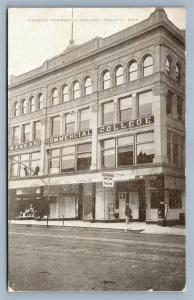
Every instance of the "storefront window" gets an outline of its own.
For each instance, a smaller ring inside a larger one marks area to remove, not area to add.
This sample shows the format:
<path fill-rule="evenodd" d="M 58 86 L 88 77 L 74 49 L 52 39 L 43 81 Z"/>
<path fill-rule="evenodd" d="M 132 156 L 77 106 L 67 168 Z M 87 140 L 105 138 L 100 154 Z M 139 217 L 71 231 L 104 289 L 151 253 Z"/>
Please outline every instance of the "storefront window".
<path fill-rule="evenodd" d="M 102 122 L 104 125 L 107 124 L 113 123 L 113 119 L 114 105 L 113 101 L 110 102 L 102 104 Z"/>
<path fill-rule="evenodd" d="M 149 132 L 145 133 L 137 134 L 137 164 L 153 163 L 154 153 L 154 136 L 153 132 Z"/>
<path fill-rule="evenodd" d="M 12 144 L 18 144 L 20 142 L 19 133 L 19 126 L 15 126 L 17 127 L 13 127 L 12 130 Z"/>
<path fill-rule="evenodd" d="M 33 176 L 37 176 L 39 175 L 40 167 L 40 152 L 35 152 L 31 154 L 31 175 Z"/>
<path fill-rule="evenodd" d="M 60 133 L 60 117 L 58 116 L 51 118 L 51 136 L 58 136 Z"/>
<path fill-rule="evenodd" d="M 79 125 L 80 130 L 82 130 L 89 129 L 90 127 L 90 108 L 86 108 L 88 109 L 84 109 L 80 111 L 80 127 Z"/>
<path fill-rule="evenodd" d="M 62 173 L 66 172 L 70 172 L 75 170 L 75 147 L 67 147 L 62 149 L 61 167 L 61 171 Z"/>
<path fill-rule="evenodd" d="M 118 138 L 118 146 L 117 150 L 118 154 L 118 166 L 123 166 L 132 165 L 133 163 L 133 152 L 134 142 L 133 144 L 134 137 L 132 136 L 126 136 L 128 137 L 124 137 Z"/>
<path fill-rule="evenodd" d="M 149 91 L 141 93 L 138 95 L 139 105 L 139 117 L 141 117 L 152 114 L 152 106 L 153 98 L 152 91 Z"/>
<path fill-rule="evenodd" d="M 20 161 L 20 177 L 25 177 L 30 176 L 30 154 L 23 154 L 22 156 L 21 154 Z"/>
<path fill-rule="evenodd" d="M 173 154 L 173 162 L 174 164 L 178 164 L 179 162 L 179 147 L 178 138 L 178 134 L 174 132 L 173 131 L 172 138 Z"/>
<path fill-rule="evenodd" d="M 11 177 L 18 177 L 18 173 L 19 165 L 18 160 L 19 162 L 19 156 L 13 156 L 11 159 Z"/>
<path fill-rule="evenodd" d="M 49 173 L 52 174 L 59 173 L 60 163 L 60 149 L 54 149 L 50 151 L 49 166 Z"/>
<path fill-rule="evenodd" d="M 170 190 L 169 195 L 169 208 L 172 209 L 181 209 L 182 207 L 182 201 L 181 196 L 182 194 L 180 190 Z"/>
<path fill-rule="evenodd" d="M 132 120 L 132 97 L 130 97 L 132 96 L 120 99 L 119 103 L 120 113 L 120 121 Z"/>
<path fill-rule="evenodd" d="M 77 146 L 77 170 L 89 170 L 90 168 L 91 162 L 91 158 L 92 144 L 90 143 L 84 143 L 86 144 L 81 144 Z"/>
<path fill-rule="evenodd" d="M 41 138 L 41 122 L 40 121 L 36 121 L 35 123 L 34 121 L 34 140 L 40 140 Z"/>
<path fill-rule="evenodd" d="M 115 139 L 110 139 L 108 140 L 102 141 L 101 148 L 102 146 L 102 167 L 104 168 L 108 168 L 115 167 L 116 162 L 115 157 Z"/>
<path fill-rule="evenodd" d="M 23 142 L 27 142 L 30 141 L 30 123 L 26 124 L 24 124 L 23 127 Z"/>
<path fill-rule="evenodd" d="M 75 113 L 69 113 L 65 115 L 65 133 L 70 133 L 74 132 L 75 126 Z"/>

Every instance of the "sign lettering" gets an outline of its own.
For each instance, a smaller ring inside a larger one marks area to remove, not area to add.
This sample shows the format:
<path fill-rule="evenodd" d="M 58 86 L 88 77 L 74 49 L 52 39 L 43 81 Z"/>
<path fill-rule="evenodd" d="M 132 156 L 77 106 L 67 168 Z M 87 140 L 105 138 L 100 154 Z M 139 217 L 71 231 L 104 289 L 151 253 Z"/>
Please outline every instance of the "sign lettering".
<path fill-rule="evenodd" d="M 41 141 L 39 140 L 35 140 L 37 141 L 32 141 L 27 143 L 19 144 L 14 145 L 9 147 L 9 151 L 15 151 L 25 149 L 34 147 L 39 146 L 41 145 Z"/>
<path fill-rule="evenodd" d="M 46 144 L 54 143 L 59 142 L 67 141 L 77 139 L 84 137 L 91 136 L 92 134 L 92 130 L 90 129 L 88 130 L 86 130 L 78 132 L 73 133 L 60 136 L 46 138 L 45 141 Z"/>

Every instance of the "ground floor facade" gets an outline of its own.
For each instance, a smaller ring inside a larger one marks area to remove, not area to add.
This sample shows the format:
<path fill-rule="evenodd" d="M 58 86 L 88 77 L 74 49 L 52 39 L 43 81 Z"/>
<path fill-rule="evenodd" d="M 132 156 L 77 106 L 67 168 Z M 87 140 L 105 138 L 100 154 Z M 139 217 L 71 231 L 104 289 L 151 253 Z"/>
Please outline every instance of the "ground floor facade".
<path fill-rule="evenodd" d="M 25 181 L 23 185 L 19 185 L 14 188 L 9 189 L 9 203 L 8 205 L 9 219 L 13 219 L 17 218 L 24 219 L 32 217 L 39 218 L 74 220 L 109 222 L 124 221 L 126 218 L 126 205 L 130 208 L 133 221 L 155 223 L 164 218 L 169 223 L 185 223 L 185 181 L 184 177 L 160 174 L 155 175 L 135 176 L 128 178 L 125 176 L 116 177 L 112 172 L 113 181 L 111 186 L 106 186 L 103 181 L 103 176 L 96 174 L 91 175 L 92 180 L 84 180 L 87 182 L 82 182 L 75 176 L 73 180 L 60 181 L 49 180 L 46 185 L 36 183 L 36 186 L 28 186 Z"/>

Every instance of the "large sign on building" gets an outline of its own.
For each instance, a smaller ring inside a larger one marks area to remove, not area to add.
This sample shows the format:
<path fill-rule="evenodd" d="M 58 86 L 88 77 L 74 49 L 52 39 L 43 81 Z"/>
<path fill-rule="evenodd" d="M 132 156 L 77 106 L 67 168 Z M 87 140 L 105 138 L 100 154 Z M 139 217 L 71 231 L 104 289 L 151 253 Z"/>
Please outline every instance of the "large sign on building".
<path fill-rule="evenodd" d="M 92 130 L 90 129 L 86 130 L 73 133 L 67 134 L 61 136 L 51 137 L 45 139 L 45 143 L 48 144 L 52 143 L 61 142 L 77 139 L 84 137 L 87 137 L 92 135 Z"/>
<path fill-rule="evenodd" d="M 19 150 L 26 149 L 34 147 L 39 146 L 41 145 L 41 141 L 39 140 L 35 140 L 37 141 L 33 141 L 20 144 L 16 144 L 12 146 L 9 147 L 9 151 L 14 151 Z"/>
<path fill-rule="evenodd" d="M 154 123 L 154 116 L 152 115 L 153 116 L 144 117 L 136 119 L 137 120 L 126 121 L 115 124 L 106 125 L 98 128 L 98 133 L 101 134 L 110 132 L 119 131 L 125 129 L 132 129 L 132 128 L 144 125 L 148 125 Z"/>

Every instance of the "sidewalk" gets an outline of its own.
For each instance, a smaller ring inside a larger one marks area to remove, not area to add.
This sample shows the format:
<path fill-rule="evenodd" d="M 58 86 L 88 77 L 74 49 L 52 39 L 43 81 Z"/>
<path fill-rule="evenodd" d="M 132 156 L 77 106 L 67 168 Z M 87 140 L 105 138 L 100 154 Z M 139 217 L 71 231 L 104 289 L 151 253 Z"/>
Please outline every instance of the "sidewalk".
<path fill-rule="evenodd" d="M 176 226 L 169 226 L 163 227 L 156 224 L 147 224 L 144 222 L 132 222 L 128 224 L 122 223 L 101 223 L 96 222 L 92 223 L 88 222 L 74 220 L 72 221 L 64 221 L 64 226 L 63 226 L 63 222 L 62 220 L 56 221 L 49 220 L 49 224 L 48 222 L 49 227 L 51 226 L 60 227 L 69 227 L 90 228 L 108 229 L 115 230 L 120 230 L 128 232 L 132 231 L 141 233 L 152 234 L 157 234 L 178 235 L 185 235 L 186 233 L 185 226 L 178 225 Z M 46 220 L 36 221 L 38 220 L 12 220 L 8 222 L 11 224 L 28 225 L 39 226 L 46 226 Z"/>

